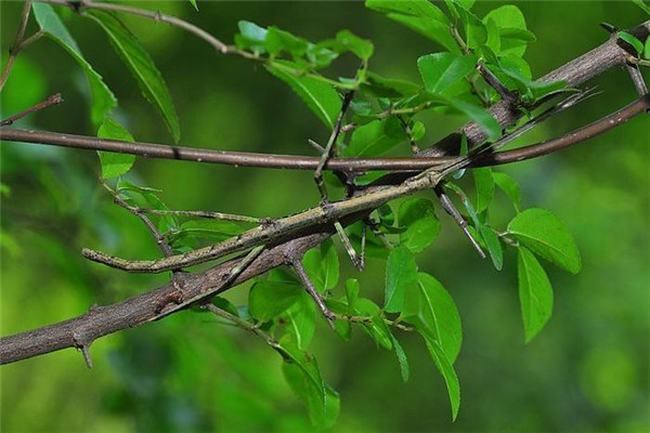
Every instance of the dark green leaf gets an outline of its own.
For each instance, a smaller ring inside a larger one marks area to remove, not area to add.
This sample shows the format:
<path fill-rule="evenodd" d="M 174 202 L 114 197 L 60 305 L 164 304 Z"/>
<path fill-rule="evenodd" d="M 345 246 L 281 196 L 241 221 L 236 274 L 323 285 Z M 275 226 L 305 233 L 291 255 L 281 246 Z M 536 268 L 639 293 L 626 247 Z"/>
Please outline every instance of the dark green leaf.
<path fill-rule="evenodd" d="M 258 280 L 251 288 L 249 294 L 249 309 L 251 316 L 261 322 L 270 320 L 284 312 L 301 298 L 303 291 L 302 287 L 295 284 L 291 284 L 280 282 L 262 280 Z"/>
<path fill-rule="evenodd" d="M 348 50 L 353 53 L 362 60 L 366 61 L 373 55 L 374 47 L 371 41 L 360 38 L 348 30 L 342 30 L 337 33 L 336 37 L 336 41 Z"/>
<path fill-rule="evenodd" d="M 477 60 L 476 56 L 470 55 L 460 55 L 448 52 L 442 52 L 427 55 L 420 57 L 417 62 L 419 71 L 424 84 L 427 91 L 436 94 L 451 95 L 458 94 L 454 91 L 454 85 L 463 80 L 475 70 Z"/>
<path fill-rule="evenodd" d="M 386 14 L 387 17 L 400 23 L 408 27 L 426 37 L 440 44 L 450 51 L 459 52 L 457 45 L 449 31 L 449 21 L 445 14 L 437 7 L 427 0 L 366 0 L 365 4 L 367 8 Z"/>
<path fill-rule="evenodd" d="M 623 31 L 617 33 L 618 38 L 626 42 L 635 50 L 637 55 L 641 55 L 644 50 L 644 45 L 641 41 L 631 34 Z"/>
<path fill-rule="evenodd" d="M 271 74 L 288 84 L 292 89 L 326 126 L 333 128 L 336 119 L 341 108 L 341 101 L 335 89 L 332 85 L 311 76 L 296 74 L 296 65 L 292 63 L 284 61 L 274 61 L 264 66 Z"/>
<path fill-rule="evenodd" d="M 496 186 L 500 188 L 507 196 L 512 202 L 518 212 L 521 205 L 521 191 L 519 185 L 515 179 L 511 176 L 505 173 L 501 172 L 497 172 L 493 171 L 492 174 Z"/>
<path fill-rule="evenodd" d="M 135 162 L 135 155 L 98 151 L 101 166 L 102 176 L 105 179 L 121 176 L 129 171 Z M 100 138 L 124 141 L 133 142 L 134 140 L 130 133 L 120 124 L 110 116 L 106 116 L 103 122 L 98 129 L 97 136 Z"/>
<path fill-rule="evenodd" d="M 361 88 L 365 91 L 369 92 L 378 97 L 387 97 L 394 98 L 414 95 L 420 90 L 420 86 L 418 84 L 405 80 L 385 78 L 369 70 L 366 75 L 366 81 L 363 83 Z"/>
<path fill-rule="evenodd" d="M 285 311 L 287 320 L 286 331 L 291 337 L 299 349 L 304 350 L 308 347 L 314 336 L 316 323 L 316 308 L 315 304 L 309 295 L 303 291 L 302 295 L 295 304 Z"/>
<path fill-rule="evenodd" d="M 308 275 L 316 288 L 320 293 L 335 288 L 338 283 L 339 277 L 339 261 L 335 246 L 330 238 L 316 247 L 308 251 L 304 256 L 302 262 Z"/>
<path fill-rule="evenodd" d="M 518 271 L 519 293 L 520 301 L 525 333 L 525 342 L 528 343 L 544 326 L 551 316 L 553 307 L 553 291 L 549 280 L 544 270 L 533 254 L 529 250 L 524 247 L 520 247 L 518 255 Z"/>
<path fill-rule="evenodd" d="M 296 57 L 304 56 L 308 49 L 308 41 L 276 27 L 269 27 L 266 33 L 265 42 L 265 46 L 269 54 L 273 55 L 277 55 L 283 52 L 287 52 Z"/>
<path fill-rule="evenodd" d="M 446 354 L 439 343 L 423 334 L 427 347 L 433 359 L 436 366 L 443 377 L 447 388 L 451 406 L 452 416 L 452 420 L 455 420 L 458 414 L 460 403 L 460 385 L 455 371 L 452 364 L 449 360 Z"/>
<path fill-rule="evenodd" d="M 91 116 L 93 123 L 98 124 L 102 122 L 107 113 L 111 111 L 118 103 L 113 94 L 104 82 L 102 78 L 90 65 L 84 58 L 79 48 L 65 26 L 50 5 L 36 2 L 31 4 L 35 18 L 40 28 L 44 33 L 62 46 L 80 65 L 84 71 L 89 83 L 93 103 L 91 107 Z"/>
<path fill-rule="evenodd" d="M 492 201 L 495 190 L 495 183 L 492 175 L 492 171 L 488 166 L 483 168 L 477 168 L 472 171 L 474 179 L 476 194 L 475 208 L 477 213 L 480 213 L 486 210 Z"/>
<path fill-rule="evenodd" d="M 414 253 L 419 253 L 432 243 L 437 237 L 440 231 L 440 223 L 435 214 L 433 204 L 430 200 L 419 198 L 408 198 L 401 203 L 398 214 L 399 222 L 400 226 L 406 228 L 404 232 L 400 234 L 400 243 Z"/>
<path fill-rule="evenodd" d="M 278 349 L 284 360 L 286 365 L 290 366 L 294 365 L 298 367 L 303 374 L 309 385 L 305 388 L 316 398 L 325 411 L 325 404 L 326 394 L 325 385 L 321 376 L 317 361 L 313 355 L 299 349 L 292 341 L 286 340 L 282 340 Z M 294 391 L 300 394 L 296 388 Z"/>
<path fill-rule="evenodd" d="M 403 305 L 405 296 L 407 292 L 417 292 L 417 266 L 413 254 L 405 246 L 399 246 L 391 250 L 386 263 L 385 302 L 384 310 L 388 312 L 401 312 Z"/>
<path fill-rule="evenodd" d="M 245 226 L 240 223 L 225 220 L 207 219 L 189 220 L 181 224 L 179 228 L 168 235 L 169 241 L 173 244 L 179 244 L 190 238 L 195 239 L 208 239 L 214 241 L 221 241 L 237 235 L 245 231 Z"/>
<path fill-rule="evenodd" d="M 554 215 L 547 210 L 536 208 L 531 208 L 520 213 L 513 218 L 507 228 L 508 233 L 517 238 L 519 242 L 538 255 L 562 268 L 574 274 L 579 272 L 581 268 L 581 259 L 579 251 L 572 236 L 562 222 Z"/>
<path fill-rule="evenodd" d="M 225 298 L 219 296 L 215 296 L 211 301 L 215 306 L 237 317 L 240 316 L 238 308 L 235 305 Z"/>
<path fill-rule="evenodd" d="M 486 224 L 481 224 L 479 227 L 480 234 L 484 241 L 484 244 L 487 249 L 494 266 L 497 270 L 501 270 L 503 267 L 503 250 L 501 242 L 498 237 L 490 227 Z"/>
<path fill-rule="evenodd" d="M 120 20 L 110 13 L 96 10 L 87 11 L 88 16 L 99 24 L 105 31 L 109 37 L 115 49 L 134 75 L 145 98 L 159 110 L 175 142 L 180 141 L 180 125 L 171 96 L 162 76 L 149 55 L 136 38 Z"/>
<path fill-rule="evenodd" d="M 355 129 L 352 135 L 351 141 L 344 151 L 345 156 L 353 157 L 366 156 L 378 156 L 388 151 L 407 138 L 402 128 L 396 129 L 393 127 L 398 120 L 393 117 L 385 120 L 375 120 L 365 125 L 363 125 Z"/>
<path fill-rule="evenodd" d="M 632 0 L 634 4 L 635 4 L 641 8 L 646 14 L 650 15 L 650 6 L 643 0 Z"/>

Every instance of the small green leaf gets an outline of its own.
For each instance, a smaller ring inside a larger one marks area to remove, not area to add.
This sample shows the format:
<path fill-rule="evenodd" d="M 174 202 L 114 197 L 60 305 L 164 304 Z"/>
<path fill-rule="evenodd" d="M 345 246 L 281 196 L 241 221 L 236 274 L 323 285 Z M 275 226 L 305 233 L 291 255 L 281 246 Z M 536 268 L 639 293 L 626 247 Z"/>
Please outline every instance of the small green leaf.
<path fill-rule="evenodd" d="M 413 0 L 409 1 L 397 0 L 366 0 L 365 4 L 367 8 L 386 14 L 387 17 L 408 27 L 426 37 L 440 44 L 447 49 L 453 52 L 458 52 L 460 51 L 449 31 L 449 21 L 446 15 L 436 6 L 427 0 Z"/>
<path fill-rule="evenodd" d="M 643 56 L 646 60 L 650 60 L 650 36 L 646 38 L 646 39 Z"/>
<path fill-rule="evenodd" d="M 447 388 L 451 406 L 452 416 L 452 420 L 455 421 L 460 407 L 460 385 L 455 371 L 452 364 L 449 360 L 446 354 L 438 342 L 422 334 L 425 340 L 429 352 L 433 359 L 436 366 L 443 377 Z"/>
<path fill-rule="evenodd" d="M 58 43 L 77 61 L 84 71 L 89 83 L 92 99 L 91 114 L 91 118 L 94 124 L 98 124 L 102 122 L 107 113 L 111 111 L 117 104 L 115 97 L 99 75 L 84 58 L 79 48 L 67 29 L 54 10 L 50 5 L 41 3 L 33 2 L 32 7 L 35 18 L 41 30 L 49 37 Z"/>
<path fill-rule="evenodd" d="M 402 379 L 405 383 L 408 381 L 410 374 L 410 370 L 407 356 L 396 337 L 392 336 L 393 347 L 398 360 L 401 375 Z"/>
<path fill-rule="evenodd" d="M 640 55 L 644 50 L 644 44 L 637 38 L 633 35 L 624 31 L 620 31 L 618 34 L 618 38 L 626 42 L 635 50 L 637 55 Z"/>
<path fill-rule="evenodd" d="M 239 311 L 235 305 L 227 299 L 219 296 L 215 296 L 211 301 L 215 306 L 237 317 L 240 317 Z"/>
<path fill-rule="evenodd" d="M 404 298 L 407 292 L 417 292 L 417 266 L 413 254 L 405 246 L 399 246 L 391 250 L 386 263 L 385 300 L 385 305 L 384 310 L 388 312 L 401 312 L 404 301 Z"/>
<path fill-rule="evenodd" d="M 375 73 L 369 70 L 366 74 L 366 79 L 364 83 L 362 83 L 361 89 L 374 95 L 380 97 L 385 97 L 394 98 L 407 96 L 411 96 L 419 92 L 421 87 L 417 84 L 413 82 L 404 80 L 387 78 Z"/>
<path fill-rule="evenodd" d="M 538 255 L 562 268 L 574 274 L 578 273 L 581 268 L 581 259 L 579 251 L 572 236 L 562 222 L 554 215 L 547 210 L 536 208 L 531 208 L 520 213 L 513 218 L 507 228 L 508 233 L 515 236 L 519 242 Z"/>
<path fill-rule="evenodd" d="M 327 290 L 331 290 L 337 286 L 339 278 L 339 262 L 336 249 L 331 239 L 327 239 L 318 246 L 308 251 L 304 256 L 302 262 L 308 275 L 318 291 L 322 293 Z"/>
<path fill-rule="evenodd" d="M 520 187 L 516 180 L 511 176 L 505 173 L 492 171 L 492 175 L 495 183 L 498 188 L 501 189 L 512 202 L 514 206 L 516 211 L 518 212 L 521 205 L 521 192 Z"/>
<path fill-rule="evenodd" d="M 401 203 L 398 214 L 399 222 L 400 226 L 407 229 L 400 234 L 400 243 L 414 253 L 418 253 L 422 251 L 432 243 L 437 237 L 441 228 L 440 223 L 435 214 L 433 204 L 430 200 L 419 198 L 408 198 Z"/>
<path fill-rule="evenodd" d="M 354 130 L 349 144 L 344 151 L 344 155 L 349 157 L 370 156 L 378 156 L 390 150 L 407 138 L 402 128 L 395 129 L 395 122 L 399 122 L 396 118 L 392 117 L 385 120 L 375 120 L 359 127 Z"/>
<path fill-rule="evenodd" d="M 476 56 L 470 55 L 460 55 L 448 52 L 442 52 L 426 55 L 418 58 L 417 64 L 423 82 L 427 91 L 436 94 L 447 94 L 447 91 L 454 89 L 454 85 L 463 80 L 475 70 L 477 60 Z"/>
<path fill-rule="evenodd" d="M 299 367 L 309 385 L 310 393 L 316 397 L 322 407 L 325 408 L 325 402 L 326 394 L 325 385 L 321 376 L 319 367 L 316 359 L 313 355 L 301 350 L 292 342 L 285 339 L 280 342 L 280 346 L 276 348 L 282 356 L 287 366 L 295 365 Z"/>
<path fill-rule="evenodd" d="M 237 222 L 223 220 L 205 219 L 198 219 L 184 222 L 175 230 L 167 235 L 168 240 L 175 248 L 185 244 L 188 239 L 204 239 L 219 242 L 237 235 L 245 231 L 245 225 Z"/>
<path fill-rule="evenodd" d="M 327 385 L 324 385 L 324 402 L 321 398 L 319 391 L 314 385 L 307 374 L 297 364 L 284 362 L 282 368 L 285 378 L 293 391 L 306 405 L 308 410 L 310 420 L 317 429 L 328 429 L 332 427 L 338 417 L 340 410 L 340 399 L 337 392 Z"/>
<path fill-rule="evenodd" d="M 477 213 L 480 213 L 486 210 L 492 201 L 495 190 L 495 183 L 492 174 L 492 170 L 488 167 L 483 168 L 477 168 L 472 171 L 474 179 L 476 194 L 475 208 Z"/>
<path fill-rule="evenodd" d="M 346 297 L 349 308 L 353 310 L 355 307 L 356 302 L 359 296 L 360 288 L 359 283 L 357 279 L 348 279 L 345 284 Z"/>
<path fill-rule="evenodd" d="M 361 316 L 370 317 L 372 321 L 369 325 L 368 323 L 363 323 L 363 328 L 379 346 L 387 350 L 392 350 L 392 335 L 387 325 L 384 320 L 381 310 L 378 305 L 371 300 L 366 298 L 359 298 L 355 304 L 355 313 Z"/>
<path fill-rule="evenodd" d="M 496 140 L 501 136 L 502 132 L 501 127 L 494 117 L 485 109 L 479 106 L 457 98 L 449 99 L 449 102 L 452 107 L 465 114 L 473 121 L 476 122 L 491 140 Z"/>
<path fill-rule="evenodd" d="M 98 151 L 101 165 L 102 177 L 105 179 L 121 176 L 129 171 L 135 162 L 135 155 Z M 128 131 L 112 117 L 106 116 L 97 133 L 98 138 L 110 139 L 131 142 L 135 140 Z"/>
<path fill-rule="evenodd" d="M 486 224 L 481 224 L 479 227 L 480 234 L 483 239 L 491 259 L 495 268 L 500 271 L 503 267 L 503 250 L 501 242 L 498 237 L 490 227 Z"/>
<path fill-rule="evenodd" d="M 474 49 L 479 47 L 487 42 L 487 30 L 485 24 L 474 14 L 459 4 L 456 4 L 456 10 L 458 13 L 460 20 L 463 24 L 465 32 L 465 41 L 468 47 Z"/>
<path fill-rule="evenodd" d="M 163 78 L 150 56 L 131 32 L 118 18 L 108 12 L 92 10 L 85 14 L 99 24 L 108 35 L 114 48 L 134 75 L 145 98 L 159 110 L 176 144 L 180 139 L 180 125 L 171 96 Z"/>
<path fill-rule="evenodd" d="M 273 55 L 277 55 L 284 51 L 289 53 L 296 58 L 304 55 L 308 49 L 308 41 L 276 27 L 269 27 L 265 39 L 265 46 L 269 54 Z"/>
<path fill-rule="evenodd" d="M 303 289 L 299 285 L 273 281 L 259 280 L 251 287 L 249 294 L 249 309 L 251 316 L 261 322 L 265 322 L 270 320 L 284 312 L 300 299 L 303 293 Z"/>
<path fill-rule="evenodd" d="M 530 342 L 535 335 L 537 335 L 547 322 L 551 316 L 553 307 L 553 290 L 545 271 L 532 253 L 524 247 L 520 247 L 518 257 L 518 271 L 519 293 L 520 301 L 525 333 L 525 343 Z"/>
<path fill-rule="evenodd" d="M 374 46 L 371 41 L 360 38 L 348 30 L 342 30 L 337 33 L 336 37 L 336 41 L 348 50 L 353 53 L 362 60 L 367 61 L 372 55 L 374 51 Z"/>
<path fill-rule="evenodd" d="M 235 37 L 235 43 L 238 48 L 243 49 L 250 50 L 257 54 L 261 54 L 266 52 L 265 43 L 267 33 L 267 29 L 263 28 L 252 22 L 242 20 L 238 22 L 239 33 Z"/>
<path fill-rule="evenodd" d="M 196 0 L 189 0 L 189 1 L 194 8 L 197 12 L 199 11 L 198 6 Z"/>
<path fill-rule="evenodd" d="M 500 49 L 494 51 L 501 55 L 512 54 L 519 57 L 523 56 L 526 50 L 528 40 L 530 40 L 532 34 L 530 32 L 524 33 L 521 32 L 517 33 L 516 30 L 527 30 L 525 19 L 523 14 L 517 6 L 511 5 L 504 5 L 491 11 L 482 19 L 486 24 L 489 20 L 493 20 L 499 30 L 500 36 Z M 522 37 L 529 38 L 523 41 Z"/>
<path fill-rule="evenodd" d="M 333 86 L 309 75 L 296 75 L 296 71 L 297 65 L 290 62 L 276 60 L 264 66 L 272 75 L 288 84 L 292 89 L 303 101 L 312 112 L 329 128 L 333 128 L 336 119 L 341 109 L 341 100 Z"/>

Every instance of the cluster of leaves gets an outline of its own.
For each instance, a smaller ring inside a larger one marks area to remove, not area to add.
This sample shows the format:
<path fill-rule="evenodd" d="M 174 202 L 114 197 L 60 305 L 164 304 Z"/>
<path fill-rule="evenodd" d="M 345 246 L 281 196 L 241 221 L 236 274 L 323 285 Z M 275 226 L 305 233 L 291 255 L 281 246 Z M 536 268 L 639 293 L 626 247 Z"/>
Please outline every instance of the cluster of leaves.
<path fill-rule="evenodd" d="M 415 143 L 425 137 L 425 124 L 416 117 L 426 109 L 442 115 L 458 111 L 477 123 L 493 141 L 502 135 L 501 127 L 485 108 L 503 97 L 486 80 L 480 70 L 490 71 L 525 107 L 553 94 L 567 90 L 564 83 L 536 83 L 523 56 L 534 35 L 527 28 L 523 13 L 514 5 L 499 6 L 481 18 L 471 11 L 473 0 L 445 0 L 446 12 L 427 0 L 366 0 L 367 7 L 423 35 L 444 50 L 430 53 L 417 59 L 421 83 L 387 78 L 367 69 L 374 50 L 373 44 L 344 29 L 333 38 L 314 43 L 273 26 L 267 28 L 242 20 L 234 40 L 238 55 L 261 62 L 270 74 L 286 83 L 325 126 L 331 130 L 342 107 L 341 91 L 356 91 L 351 106 L 354 131 L 340 138 L 337 146 L 345 157 L 379 156 L 405 143 Z M 361 295 L 361 283 L 355 278 L 341 283 L 339 258 L 331 240 L 306 253 L 302 263 L 315 286 L 337 318 L 334 331 L 344 340 L 350 340 L 353 325 L 360 327 L 379 347 L 395 352 L 405 382 L 409 378 L 409 363 L 394 331 L 413 331 L 421 335 L 434 363 L 444 379 L 451 403 L 452 416 L 455 420 L 460 406 L 460 388 L 454 365 L 461 349 L 462 335 L 460 316 L 451 296 L 435 277 L 419 271 L 415 256 L 433 244 L 441 228 L 432 201 L 424 198 L 409 198 L 376 210 L 370 218 L 375 222 L 372 230 L 365 230 L 361 222 L 346 229 L 355 246 L 360 247 L 362 231 L 367 231 L 366 255 L 385 261 L 385 281 L 383 305 Z M 574 241 L 559 219 L 543 209 L 521 209 L 521 194 L 517 182 L 506 174 L 483 168 L 472 170 L 474 196 L 471 200 L 458 182 L 447 182 L 446 189 L 458 197 L 471 225 L 473 235 L 487 251 L 496 269 L 504 268 L 504 245 L 516 248 L 520 304 L 527 343 L 544 327 L 552 312 L 553 290 L 538 257 L 574 274 L 582 264 Z M 320 313 L 293 274 L 286 269 L 276 269 L 257 279 L 251 289 L 247 306 L 236 307 L 224 298 L 215 298 L 214 305 L 237 319 L 236 323 L 267 336 L 267 342 L 282 355 L 285 376 L 297 395 L 305 401 L 313 422 L 326 427 L 335 421 L 340 405 L 338 393 L 324 382 L 316 359 L 308 352 Z M 101 27 L 138 82 L 145 98 L 159 110 L 175 142 L 180 138 L 179 122 L 166 84 L 149 55 L 118 17 L 105 11 L 87 10 L 82 14 Z M 87 77 L 92 95 L 91 116 L 99 137 L 133 142 L 133 137 L 116 119 L 117 99 L 84 57 L 64 24 L 49 4 L 33 3 L 34 16 L 42 31 L 69 52 L 79 63 Z M 181 220 L 175 215 L 156 216 L 160 231 L 177 252 L 189 251 L 200 242 L 222 240 L 244 231 L 246 224 L 214 220 Z M 101 152 L 102 178 L 117 179 L 116 192 L 133 206 L 168 210 L 155 191 L 122 180 L 134 164 L 133 156 Z M 490 210 L 497 188 L 512 202 L 515 215 L 502 232 L 490 224 Z M 350 77 L 327 78 L 326 71 L 340 56 L 353 56 L 360 65 Z M 619 36 L 648 58 L 648 43 L 640 47 L 623 32 Z"/>

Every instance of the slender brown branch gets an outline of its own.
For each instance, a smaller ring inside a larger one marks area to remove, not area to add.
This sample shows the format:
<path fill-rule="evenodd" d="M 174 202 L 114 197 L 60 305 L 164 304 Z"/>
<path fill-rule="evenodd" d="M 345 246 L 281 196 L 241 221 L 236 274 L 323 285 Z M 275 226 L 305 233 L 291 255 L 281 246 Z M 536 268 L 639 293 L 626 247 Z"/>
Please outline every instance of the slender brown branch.
<path fill-rule="evenodd" d="M 334 323 L 336 316 L 327 306 L 324 300 L 316 289 L 308 275 L 301 261 L 302 257 L 293 253 L 287 256 L 287 262 L 293 269 L 307 292 L 314 301 L 323 315 L 326 319 L 331 327 L 334 328 Z"/>
<path fill-rule="evenodd" d="M 23 118 L 33 113 L 44 109 L 54 105 L 57 105 L 63 102 L 63 99 L 60 93 L 56 93 L 56 94 L 49 96 L 46 100 L 42 101 L 23 111 L 13 115 L 5 119 L 0 121 L 0 127 L 5 126 L 11 125 L 18 120 Z"/>
<path fill-rule="evenodd" d="M 14 44 L 10 50 L 7 61 L 0 74 L 0 91 L 2 90 L 12 70 L 16 57 L 21 49 L 25 32 L 29 18 L 31 9 L 31 0 L 25 0 L 21 14 L 19 26 L 16 35 Z"/>

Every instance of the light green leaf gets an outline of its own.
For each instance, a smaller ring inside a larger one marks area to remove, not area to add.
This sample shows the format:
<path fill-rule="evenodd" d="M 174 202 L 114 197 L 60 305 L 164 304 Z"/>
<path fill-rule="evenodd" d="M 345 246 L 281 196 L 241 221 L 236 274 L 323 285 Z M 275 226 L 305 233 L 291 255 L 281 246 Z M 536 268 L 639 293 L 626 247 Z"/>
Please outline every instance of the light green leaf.
<path fill-rule="evenodd" d="M 135 162 L 135 155 L 98 151 L 101 167 L 102 177 L 105 179 L 121 176 L 129 171 Z M 99 127 L 97 134 L 98 138 L 110 139 L 131 142 L 135 140 L 128 131 L 112 117 L 106 116 L 103 123 Z"/>
<path fill-rule="evenodd" d="M 94 124 L 98 124 L 102 122 L 107 113 L 111 111 L 117 104 L 115 97 L 99 75 L 84 58 L 79 48 L 63 23 L 50 5 L 36 2 L 31 4 L 35 18 L 41 30 L 49 37 L 58 43 L 77 61 L 84 71 L 89 83 L 92 100 L 91 113 L 91 118 Z"/>
<path fill-rule="evenodd" d="M 315 334 L 316 318 L 316 308 L 315 304 L 309 295 L 304 290 L 299 300 L 286 310 L 286 332 L 293 340 L 299 349 L 303 350 L 307 349 Z"/>
<path fill-rule="evenodd" d="M 436 366 L 443 377 L 447 388 L 451 406 L 452 416 L 452 420 L 455 421 L 460 407 L 460 385 L 455 371 L 452 364 L 449 360 L 446 354 L 438 342 L 430 338 L 423 334 L 429 352 L 433 359 Z"/>
<path fill-rule="evenodd" d="M 404 298 L 407 292 L 417 292 L 417 266 L 413 254 L 404 246 L 399 246 L 391 250 L 386 263 L 385 298 L 385 305 L 384 310 L 388 312 L 401 312 L 404 301 Z"/>
<path fill-rule="evenodd" d="M 198 6 L 196 0 L 189 0 L 189 1 L 194 8 L 197 12 L 199 11 Z"/>
<path fill-rule="evenodd" d="M 465 41 L 468 47 L 474 49 L 486 43 L 488 35 L 485 24 L 474 14 L 467 9 L 456 3 L 456 9 L 465 31 Z"/>
<path fill-rule="evenodd" d="M 350 309 L 354 309 L 357 300 L 359 296 L 360 287 L 359 283 L 357 279 L 348 279 L 345 284 L 346 297 L 348 305 Z"/>
<path fill-rule="evenodd" d="M 353 53 L 362 60 L 367 61 L 372 55 L 374 50 L 374 46 L 371 41 L 360 38 L 348 30 L 342 30 L 337 33 L 336 37 L 336 41 L 348 50 Z"/>
<path fill-rule="evenodd" d="M 617 33 L 618 38 L 628 43 L 635 50 L 637 55 L 640 55 L 644 50 L 644 44 L 637 38 L 633 35 L 623 31 Z"/>
<path fill-rule="evenodd" d="M 485 109 L 479 106 L 462 100 L 457 98 L 449 99 L 449 101 L 452 107 L 465 114 L 473 121 L 476 122 L 491 140 L 496 140 L 501 136 L 502 132 L 500 125 L 492 115 Z"/>
<path fill-rule="evenodd" d="M 355 304 L 355 313 L 358 315 L 372 318 L 372 323 L 363 323 L 363 328 L 379 346 L 387 350 L 392 350 L 392 335 L 387 325 L 384 321 L 381 309 L 372 300 L 364 298 L 359 298 Z"/>
<path fill-rule="evenodd" d="M 261 322 L 265 322 L 270 320 L 284 312 L 300 299 L 304 291 L 299 285 L 281 282 L 258 280 L 251 288 L 249 294 L 249 311 L 252 317 Z"/>
<path fill-rule="evenodd" d="M 270 55 L 275 55 L 279 54 L 284 51 L 285 51 L 296 57 L 302 56 L 307 52 L 309 44 L 307 40 L 275 27 L 269 27 L 265 39 L 265 46 Z"/>
<path fill-rule="evenodd" d="M 396 337 L 392 336 L 393 347 L 398 360 L 401 376 L 403 381 L 406 382 L 408 381 L 410 374 L 410 370 L 407 356 Z"/>
<path fill-rule="evenodd" d="M 492 174 L 492 170 L 488 167 L 483 168 L 477 168 L 472 171 L 474 179 L 476 195 L 475 208 L 477 213 L 480 213 L 486 210 L 489 206 L 494 196 L 495 188 L 495 183 Z"/>
<path fill-rule="evenodd" d="M 554 215 L 547 210 L 536 208 L 532 208 L 524 211 L 515 216 L 508 225 L 507 232 L 517 238 L 519 242 L 538 255 L 562 268 L 574 274 L 578 273 L 581 268 L 581 259 L 579 251 L 572 236 L 562 222 Z"/>
<path fill-rule="evenodd" d="M 650 36 L 646 38 L 646 39 L 643 56 L 646 60 L 650 60 Z"/>
<path fill-rule="evenodd" d="M 336 119 L 341 109 L 341 101 L 335 89 L 332 85 L 307 75 L 296 75 L 295 70 L 297 66 L 289 62 L 276 60 L 264 66 L 272 75 L 288 84 L 292 89 L 303 101 L 312 112 L 329 128 L 333 128 Z"/>
<path fill-rule="evenodd" d="M 503 172 L 497 172 L 493 171 L 492 174 L 495 183 L 498 188 L 501 189 L 512 202 L 514 206 L 516 211 L 518 212 L 521 205 L 521 192 L 520 187 L 517 181 L 511 176 Z"/>
<path fill-rule="evenodd" d="M 419 198 L 408 198 L 401 203 L 398 214 L 399 221 L 399 225 L 407 229 L 400 234 L 400 243 L 414 253 L 418 253 L 422 251 L 432 243 L 437 237 L 441 228 L 440 223 L 435 214 L 433 204 L 430 200 Z"/>
<path fill-rule="evenodd" d="M 520 247 L 518 255 L 518 271 L 519 293 L 520 301 L 525 333 L 525 343 L 530 342 L 535 335 L 537 335 L 547 322 L 551 316 L 553 307 L 553 291 L 549 280 L 544 270 L 533 254 L 529 250 L 524 247 Z"/>
<path fill-rule="evenodd" d="M 301 350 L 291 341 L 287 339 L 282 339 L 277 350 L 282 356 L 285 362 L 283 367 L 297 366 L 303 374 L 309 386 L 305 387 L 311 395 L 316 397 L 316 401 L 325 409 L 326 387 L 321 376 L 319 367 L 316 359 L 313 355 Z M 294 389 L 295 392 L 300 395 L 299 389 Z"/>
<path fill-rule="evenodd" d="M 320 293 L 334 289 L 338 283 L 339 277 L 339 262 L 336 249 L 331 239 L 327 239 L 318 246 L 308 251 L 304 256 L 302 262 L 308 275 L 316 288 Z"/>
<path fill-rule="evenodd" d="M 263 28 L 252 22 L 242 20 L 238 22 L 239 33 L 235 35 L 235 43 L 238 48 L 243 49 L 250 50 L 257 54 L 261 54 L 266 52 L 265 41 L 267 33 L 267 29 Z"/>
<path fill-rule="evenodd" d="M 367 8 L 386 14 L 387 17 L 408 27 L 426 37 L 440 44 L 447 49 L 453 52 L 458 52 L 460 51 L 449 31 L 449 21 L 445 14 L 437 7 L 427 0 L 366 0 L 365 4 Z"/>
<path fill-rule="evenodd" d="M 525 19 L 523 14 L 517 6 L 511 5 L 504 5 L 489 12 L 482 20 L 486 23 L 490 20 L 494 21 L 499 30 L 501 39 L 500 44 L 500 49 L 494 51 L 501 55 L 512 54 L 521 58 L 527 49 L 527 41 L 521 39 L 522 32 L 517 33 L 513 30 L 527 30 Z"/>
<path fill-rule="evenodd" d="M 176 144 L 180 139 L 180 125 L 171 96 L 162 76 L 149 55 L 136 38 L 120 20 L 110 13 L 96 10 L 87 11 L 87 16 L 99 24 L 108 35 L 114 48 L 134 75 L 145 98 L 159 110 Z"/>
<path fill-rule="evenodd" d="M 237 317 L 240 316 L 238 308 L 231 302 L 227 299 L 219 296 L 215 296 L 211 301 L 215 306 Z"/>
<path fill-rule="evenodd" d="M 463 80 L 475 70 L 477 60 L 476 56 L 470 55 L 460 55 L 448 52 L 443 52 L 426 55 L 421 57 L 417 61 L 419 71 L 423 82 L 427 91 L 436 94 L 446 94 L 448 90 L 452 89 L 455 84 Z"/>

